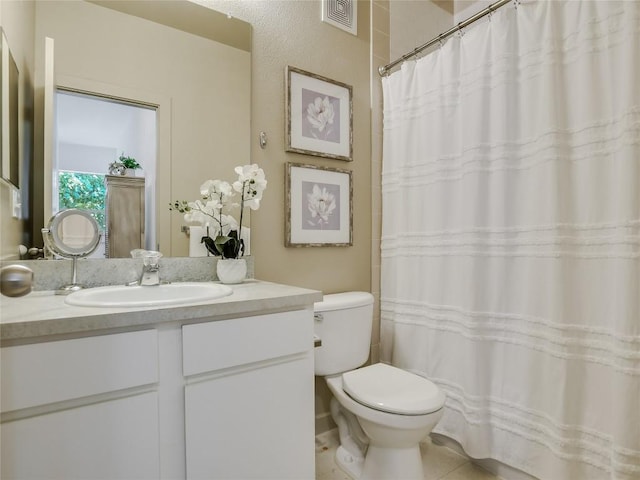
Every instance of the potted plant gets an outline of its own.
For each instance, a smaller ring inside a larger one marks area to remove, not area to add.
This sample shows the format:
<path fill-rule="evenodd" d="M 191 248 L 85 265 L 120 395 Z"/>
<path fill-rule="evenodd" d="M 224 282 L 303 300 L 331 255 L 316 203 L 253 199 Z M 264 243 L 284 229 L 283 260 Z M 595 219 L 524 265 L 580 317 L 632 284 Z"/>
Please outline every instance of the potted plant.
<path fill-rule="evenodd" d="M 200 239 L 210 254 L 221 257 L 217 264 L 218 278 L 224 283 L 239 283 L 246 277 L 246 261 L 242 258 L 245 248 L 242 236 L 243 211 L 247 207 L 253 210 L 258 210 L 267 182 L 264 171 L 255 164 L 235 167 L 238 178 L 233 184 L 220 180 L 208 180 L 203 183 L 200 189 L 201 199 L 191 202 L 180 200 L 174 201 L 170 206 L 170 210 L 175 210 L 184 214 L 184 220 L 190 223 L 198 223 L 207 229 L 207 234 Z M 239 222 L 230 214 L 230 210 L 239 205 Z M 227 277 L 227 270 L 235 271 L 236 275 L 232 277 Z M 237 193 L 240 197 L 239 203 L 232 202 Z"/>
<path fill-rule="evenodd" d="M 125 156 L 123 152 L 119 157 L 119 161 L 125 169 L 124 175 L 135 176 L 135 170 L 141 168 L 141 165 L 133 157 Z"/>

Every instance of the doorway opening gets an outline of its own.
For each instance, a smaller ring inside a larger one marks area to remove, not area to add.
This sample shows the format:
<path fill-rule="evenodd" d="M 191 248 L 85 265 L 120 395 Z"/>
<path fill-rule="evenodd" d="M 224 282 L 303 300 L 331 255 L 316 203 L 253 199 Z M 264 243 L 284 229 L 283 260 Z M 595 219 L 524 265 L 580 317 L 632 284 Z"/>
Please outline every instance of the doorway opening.
<path fill-rule="evenodd" d="M 144 176 L 145 182 L 145 239 L 144 244 L 146 249 L 154 250 L 156 245 L 156 214 L 155 187 L 157 175 L 157 107 L 87 93 L 58 89 L 56 93 L 55 146 L 52 177 L 52 214 L 67 208 L 78 208 L 90 211 L 104 232 L 100 245 L 91 257 L 106 257 L 105 238 L 108 233 L 105 209 L 106 192 L 105 177 L 110 171 L 110 166 L 123 156 L 134 158 L 142 168 L 135 170 L 135 176 Z"/>

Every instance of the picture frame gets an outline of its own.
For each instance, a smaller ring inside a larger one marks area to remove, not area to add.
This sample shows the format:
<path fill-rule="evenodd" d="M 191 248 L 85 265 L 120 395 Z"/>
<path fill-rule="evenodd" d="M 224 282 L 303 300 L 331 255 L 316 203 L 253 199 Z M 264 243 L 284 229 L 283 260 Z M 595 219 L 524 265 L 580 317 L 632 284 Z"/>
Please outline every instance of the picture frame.
<path fill-rule="evenodd" d="M 353 199 L 352 172 L 347 170 L 294 163 L 286 163 L 285 198 L 285 247 L 352 246 L 353 216 Z"/>
<path fill-rule="evenodd" d="M 286 151 L 346 161 L 353 161 L 353 115 L 352 86 L 290 66 L 286 67 Z"/>

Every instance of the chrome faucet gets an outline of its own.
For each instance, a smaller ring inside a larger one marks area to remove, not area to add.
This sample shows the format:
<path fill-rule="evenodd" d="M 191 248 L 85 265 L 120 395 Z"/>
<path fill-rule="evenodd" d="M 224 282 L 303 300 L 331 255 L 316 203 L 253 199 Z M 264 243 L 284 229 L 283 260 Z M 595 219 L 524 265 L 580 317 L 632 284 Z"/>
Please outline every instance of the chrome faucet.
<path fill-rule="evenodd" d="M 161 252 L 141 250 L 132 251 L 132 255 L 135 258 L 141 257 L 143 260 L 143 266 L 141 275 L 137 285 L 150 286 L 160 285 L 160 278 L 159 271 L 160 269 L 159 260 L 162 255 Z"/>

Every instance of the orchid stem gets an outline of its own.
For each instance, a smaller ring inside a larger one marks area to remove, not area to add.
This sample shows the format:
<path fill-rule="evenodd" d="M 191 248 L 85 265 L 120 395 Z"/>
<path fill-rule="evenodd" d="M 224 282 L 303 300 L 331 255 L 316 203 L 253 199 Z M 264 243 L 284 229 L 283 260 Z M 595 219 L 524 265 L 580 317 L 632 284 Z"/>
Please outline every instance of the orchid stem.
<path fill-rule="evenodd" d="M 240 219 L 238 233 L 238 239 L 239 245 L 242 240 L 242 238 L 241 233 L 242 235 L 242 229 L 243 217 L 244 209 L 245 191 L 246 185 L 248 181 L 245 180 L 243 183 L 243 186 L 241 194 L 242 195 L 241 199 L 240 210 Z M 243 255 L 244 253 L 244 247 L 243 249 Z"/>

